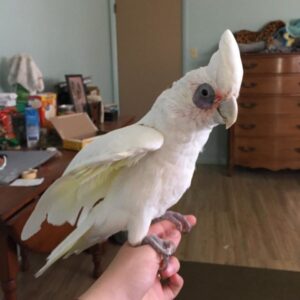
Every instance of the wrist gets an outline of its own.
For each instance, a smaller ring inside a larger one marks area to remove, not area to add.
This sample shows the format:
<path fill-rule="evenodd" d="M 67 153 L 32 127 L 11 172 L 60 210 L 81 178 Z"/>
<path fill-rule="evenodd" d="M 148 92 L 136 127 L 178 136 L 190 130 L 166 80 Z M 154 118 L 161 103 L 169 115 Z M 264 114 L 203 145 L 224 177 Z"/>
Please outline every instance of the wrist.
<path fill-rule="evenodd" d="M 114 299 L 121 300 L 139 300 L 144 296 L 136 295 L 136 289 L 128 281 L 128 276 L 132 276 L 132 274 L 126 274 L 126 275 L 122 272 L 117 272 L 113 269 L 108 268 L 98 280 L 82 295 L 77 300 L 110 300 Z"/>
<path fill-rule="evenodd" d="M 124 281 L 117 276 L 111 276 L 105 273 L 82 295 L 77 300 L 99 300 L 97 299 L 106 300 L 110 300 L 114 299 L 123 300 L 131 300 L 127 286 L 123 286 Z"/>

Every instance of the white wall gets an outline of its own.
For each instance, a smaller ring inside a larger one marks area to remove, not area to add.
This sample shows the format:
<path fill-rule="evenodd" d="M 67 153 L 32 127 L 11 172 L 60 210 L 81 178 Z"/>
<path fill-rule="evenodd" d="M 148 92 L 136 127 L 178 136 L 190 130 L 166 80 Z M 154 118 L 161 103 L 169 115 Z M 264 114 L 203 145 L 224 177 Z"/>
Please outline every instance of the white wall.
<path fill-rule="evenodd" d="M 64 74 L 82 74 L 86 76 L 92 76 L 93 81 L 100 87 L 104 98 L 112 99 L 112 79 L 109 12 L 108 0 L 53 0 L 49 1 L 43 0 L 0 0 L 0 89 L 8 91 L 7 80 L 7 60 L 14 55 L 23 52 L 31 54 L 43 73 L 48 87 L 64 79 Z"/>

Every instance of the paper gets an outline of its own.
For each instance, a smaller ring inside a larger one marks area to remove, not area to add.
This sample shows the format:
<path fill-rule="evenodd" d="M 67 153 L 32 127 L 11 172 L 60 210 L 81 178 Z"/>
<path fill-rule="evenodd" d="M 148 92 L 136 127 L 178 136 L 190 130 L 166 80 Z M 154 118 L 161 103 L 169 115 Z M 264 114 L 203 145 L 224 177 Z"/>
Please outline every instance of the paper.
<path fill-rule="evenodd" d="M 0 155 L 5 155 L 6 159 L 7 159 L 7 163 L 6 167 L 2 170 L 0 170 L 0 186 L 1 184 L 5 185 L 10 183 L 15 180 L 20 176 L 22 172 L 32 168 L 36 168 L 44 163 L 54 156 L 56 155 L 57 151 L 47 151 L 37 150 L 25 151 L 17 150 L 19 151 L 12 150 L 10 151 L 0 151 Z"/>
<path fill-rule="evenodd" d="M 36 186 L 40 185 L 42 182 L 43 184 L 44 178 L 38 178 L 36 179 L 18 179 L 11 183 L 10 186 L 21 186 L 25 187 Z"/>

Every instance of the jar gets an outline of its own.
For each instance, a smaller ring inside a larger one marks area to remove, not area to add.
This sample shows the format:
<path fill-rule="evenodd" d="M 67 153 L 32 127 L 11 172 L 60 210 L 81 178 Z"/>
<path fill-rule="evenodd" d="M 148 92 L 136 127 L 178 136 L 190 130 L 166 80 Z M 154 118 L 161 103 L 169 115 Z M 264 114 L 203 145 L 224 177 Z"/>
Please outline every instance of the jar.
<path fill-rule="evenodd" d="M 63 104 L 58 106 L 58 115 L 62 115 L 71 114 L 75 113 L 75 110 L 74 105 L 70 104 Z"/>

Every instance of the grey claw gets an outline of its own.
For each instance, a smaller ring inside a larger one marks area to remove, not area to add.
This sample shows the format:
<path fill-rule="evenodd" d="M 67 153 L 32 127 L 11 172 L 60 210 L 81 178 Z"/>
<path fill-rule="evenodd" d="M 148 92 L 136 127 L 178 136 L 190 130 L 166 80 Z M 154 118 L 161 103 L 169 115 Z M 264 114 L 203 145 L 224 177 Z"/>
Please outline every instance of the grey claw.
<path fill-rule="evenodd" d="M 176 251 L 176 247 L 174 243 L 170 241 L 166 240 L 164 240 L 155 235 L 151 235 L 145 237 L 142 242 L 142 245 L 148 244 L 149 245 L 158 253 L 162 256 L 162 264 L 160 268 L 160 271 L 164 270 L 167 266 L 168 265 L 169 257 L 173 255 Z"/>
<path fill-rule="evenodd" d="M 171 211 L 167 211 L 165 214 L 158 218 L 154 220 L 153 221 L 153 222 L 157 222 L 163 220 L 168 220 L 174 224 L 179 231 L 185 233 L 190 232 L 190 231 L 192 227 L 191 225 L 183 215 L 177 212 Z"/>

